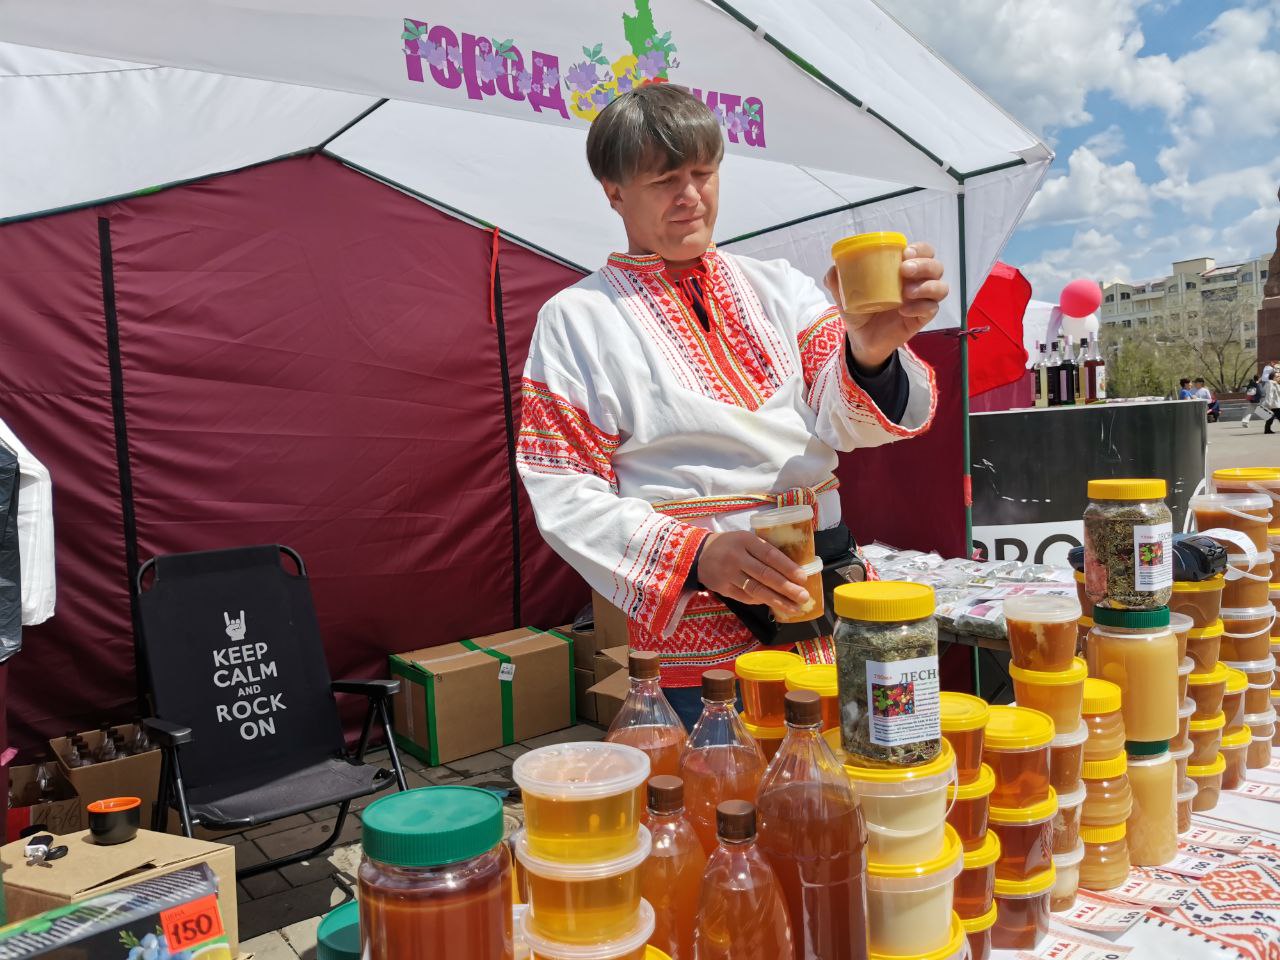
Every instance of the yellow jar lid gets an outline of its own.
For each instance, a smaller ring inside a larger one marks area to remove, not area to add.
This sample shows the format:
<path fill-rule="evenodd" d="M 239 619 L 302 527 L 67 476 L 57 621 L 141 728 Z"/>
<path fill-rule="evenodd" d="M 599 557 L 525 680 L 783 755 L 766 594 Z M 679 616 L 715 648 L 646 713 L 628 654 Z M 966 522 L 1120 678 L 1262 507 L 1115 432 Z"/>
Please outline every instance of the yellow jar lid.
<path fill-rule="evenodd" d="M 1255 481 L 1267 481 L 1280 480 L 1280 468 L 1252 467 L 1234 467 L 1230 468 L 1221 468 L 1214 471 L 1212 475 L 1214 480 L 1233 480 L 1242 482 Z"/>
<path fill-rule="evenodd" d="M 1079 626 L 1088 629 L 1092 629 L 1095 625 L 1094 619 L 1088 616 L 1081 616 L 1077 622 Z"/>
<path fill-rule="evenodd" d="M 1214 664 L 1213 670 L 1203 673 L 1191 672 L 1188 683 L 1194 686 L 1224 683 L 1228 680 L 1228 668 L 1220 661 Z"/>
<path fill-rule="evenodd" d="M 1226 686 L 1226 692 L 1231 693 L 1236 693 L 1247 689 L 1249 682 L 1247 675 L 1242 671 L 1231 667 L 1226 668 L 1227 675 Z"/>
<path fill-rule="evenodd" d="M 1018 750 L 1029 749 L 1050 745 L 1055 735 L 1053 720 L 1046 714 L 1029 708 L 999 705 L 989 707 L 989 718 L 985 733 L 985 746 L 993 749 Z"/>
<path fill-rule="evenodd" d="M 953 910 L 951 917 L 948 940 L 946 945 L 929 952 L 910 955 L 910 960 L 952 960 L 963 953 L 968 956 L 966 940 L 967 932 L 960 917 Z M 869 960 L 907 960 L 900 956 L 880 954 L 871 951 L 868 955 Z"/>
<path fill-rule="evenodd" d="M 935 593 L 931 586 L 899 581 L 870 581 L 857 583 L 842 584 L 834 589 L 834 607 L 838 616 L 845 619 L 880 622 L 917 620 L 932 616 L 935 609 Z"/>
<path fill-rule="evenodd" d="M 1081 838 L 1085 843 L 1098 844 L 1113 843 L 1125 838 L 1127 831 L 1127 823 L 1123 822 L 1108 826 L 1094 826 L 1082 825 L 1079 832 Z"/>
<path fill-rule="evenodd" d="M 833 258 L 838 257 L 843 254 L 878 247 L 890 246 L 905 249 L 907 242 L 906 236 L 897 232 L 871 232 L 843 238 L 835 242 L 831 248 Z"/>
<path fill-rule="evenodd" d="M 1011 678 L 1033 685 L 1054 687 L 1075 685 L 1084 681 L 1088 675 L 1087 663 L 1081 658 L 1075 657 L 1067 669 L 1060 671 L 1040 671 L 1021 668 L 1011 664 L 1008 669 Z"/>
<path fill-rule="evenodd" d="M 958 785 L 952 784 L 947 787 L 947 795 L 949 800 L 972 800 L 987 796 L 994 792 L 996 783 L 994 773 L 991 767 L 985 763 L 980 765 L 979 773 L 972 783 Z"/>
<path fill-rule="evenodd" d="M 1194 639 L 1210 639 L 1222 635 L 1225 631 L 1225 627 L 1222 619 L 1218 619 L 1205 628 L 1194 628 L 1188 632 L 1188 637 Z"/>
<path fill-rule="evenodd" d="M 1085 575 L 1083 571 L 1079 571 L 1073 570 L 1073 577 L 1076 583 L 1085 583 Z"/>
<path fill-rule="evenodd" d="M 1241 747 L 1248 745 L 1252 738 L 1252 732 L 1250 726 L 1244 725 L 1239 728 L 1225 734 L 1221 741 L 1221 749 Z"/>
<path fill-rule="evenodd" d="M 838 697 L 837 667 L 833 664 L 807 664 L 800 666 L 794 666 L 786 672 L 785 685 L 787 690 L 811 690 L 824 697 Z"/>
<path fill-rule="evenodd" d="M 1226 766 L 1225 758 L 1220 752 L 1211 763 L 1203 765 L 1189 765 L 1187 768 L 1187 776 L 1190 778 L 1200 778 L 1211 777 L 1225 772 Z"/>
<path fill-rule="evenodd" d="M 997 877 L 994 886 L 994 892 L 997 897 L 1027 897 L 1037 895 L 1049 891 L 1053 886 L 1056 880 L 1056 871 L 1052 864 L 1047 869 L 1024 880 L 1008 880 Z"/>
<path fill-rule="evenodd" d="M 1000 858 L 1002 849 L 998 835 L 993 831 L 988 830 L 981 846 L 971 851 L 964 851 L 964 870 L 984 868 L 993 864 Z"/>
<path fill-rule="evenodd" d="M 989 704 L 980 697 L 951 691 L 941 691 L 939 704 L 941 728 L 945 732 L 963 732 L 981 729 L 987 724 L 989 716 Z"/>
<path fill-rule="evenodd" d="M 757 725 L 751 722 L 744 712 L 739 714 L 740 719 L 749 734 L 756 740 L 782 740 L 786 734 L 786 726 L 768 727 Z"/>
<path fill-rule="evenodd" d="M 1087 488 L 1088 497 L 1092 500 L 1132 501 L 1153 500 L 1163 500 L 1167 494 L 1167 485 L 1164 479 L 1149 479 L 1117 478 L 1089 480 Z"/>
<path fill-rule="evenodd" d="M 1174 593 L 1189 593 L 1212 592 L 1220 590 L 1225 586 L 1225 575 L 1219 574 L 1206 580 L 1198 581 L 1174 581 L 1172 589 Z"/>
<path fill-rule="evenodd" d="M 1222 711 L 1212 717 L 1205 719 L 1191 719 L 1189 723 L 1189 730 L 1197 732 L 1207 732 L 1225 727 L 1225 713 Z"/>
<path fill-rule="evenodd" d="M 967 919 L 962 918 L 961 922 L 966 934 L 980 933 L 994 926 L 997 918 L 998 908 L 994 902 L 989 911 L 979 917 Z"/>
<path fill-rule="evenodd" d="M 658 948 L 648 944 L 645 951 L 644 960 L 671 960 L 670 956 Z"/>
<path fill-rule="evenodd" d="M 902 878 L 922 876 L 942 871 L 953 866 L 963 858 L 963 848 L 958 834 L 950 824 L 945 824 L 944 829 L 943 851 L 936 856 L 918 863 L 900 864 L 885 864 L 872 860 L 868 860 L 867 869 L 869 875 L 884 878 Z"/>
<path fill-rule="evenodd" d="M 740 679 L 752 681 L 783 681 L 790 670 L 805 664 L 804 658 L 794 653 L 774 650 L 758 650 L 738 656 L 734 664 L 735 672 Z"/>
<path fill-rule="evenodd" d="M 884 783 L 901 783 L 933 776 L 949 772 L 955 764 L 955 753 L 949 742 L 943 738 L 940 751 L 937 757 L 925 764 L 909 767 L 894 766 L 872 768 L 849 763 L 844 764 L 846 773 L 851 779 L 867 782 Z"/>
<path fill-rule="evenodd" d="M 1127 754 L 1123 751 L 1110 759 L 1098 761 L 1084 761 L 1082 768 L 1082 775 L 1083 779 L 1098 780 L 1113 779 L 1125 774 L 1127 770 Z"/>
<path fill-rule="evenodd" d="M 1033 804 L 1012 808 L 992 806 L 989 811 L 989 818 L 991 822 L 1007 825 L 1026 825 L 1041 822 L 1054 816 L 1058 810 L 1058 799 L 1056 791 L 1049 787 L 1049 795 L 1046 800 Z"/>
<path fill-rule="evenodd" d="M 1115 683 L 1097 678 L 1090 677 L 1085 680 L 1082 708 L 1083 714 L 1098 715 L 1116 712 L 1121 709 L 1122 696 L 1120 687 Z"/>

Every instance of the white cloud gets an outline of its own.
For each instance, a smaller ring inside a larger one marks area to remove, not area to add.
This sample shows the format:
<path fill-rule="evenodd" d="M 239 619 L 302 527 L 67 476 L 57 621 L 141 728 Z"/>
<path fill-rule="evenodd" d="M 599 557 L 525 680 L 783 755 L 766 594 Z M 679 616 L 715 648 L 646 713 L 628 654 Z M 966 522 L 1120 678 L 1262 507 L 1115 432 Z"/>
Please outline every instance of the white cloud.
<path fill-rule="evenodd" d="M 1096 157 L 1103 159 L 1109 159 L 1126 151 L 1127 144 L 1124 132 L 1118 124 L 1111 124 L 1108 128 L 1092 135 L 1084 142 L 1083 146 L 1088 148 Z"/>
<path fill-rule="evenodd" d="M 1089 222 L 1102 225 L 1150 216 L 1149 189 L 1138 175 L 1134 163 L 1129 161 L 1109 166 L 1087 144 L 1074 150 L 1068 160 L 1067 173 L 1048 179 L 1032 201 L 1023 220 L 1023 224 L 1046 223 L 1078 223 Z"/>
<path fill-rule="evenodd" d="M 1234 200 L 1247 200 L 1260 206 L 1273 205 L 1275 200 L 1277 180 L 1280 176 L 1280 157 L 1269 163 L 1211 175 L 1195 180 L 1167 178 L 1152 186 L 1152 192 L 1157 198 L 1178 203 L 1183 211 L 1198 218 L 1206 219 L 1212 216 L 1219 205 Z"/>
<path fill-rule="evenodd" d="M 1105 282 L 1116 278 L 1131 279 L 1127 244 L 1111 233 L 1103 233 L 1094 228 L 1075 232 L 1071 246 L 1043 251 L 1039 259 L 1021 266 L 1022 271 L 1032 284 L 1034 298 L 1055 302 L 1063 286 L 1070 280 L 1085 277 Z"/>

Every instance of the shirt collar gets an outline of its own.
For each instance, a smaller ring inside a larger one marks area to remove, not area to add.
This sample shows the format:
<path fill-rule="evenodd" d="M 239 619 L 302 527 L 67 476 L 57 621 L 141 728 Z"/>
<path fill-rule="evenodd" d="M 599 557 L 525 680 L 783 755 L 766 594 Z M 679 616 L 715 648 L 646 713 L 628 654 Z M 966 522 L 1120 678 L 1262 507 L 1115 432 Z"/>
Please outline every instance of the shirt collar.
<path fill-rule="evenodd" d="M 635 254 L 616 252 L 610 255 L 607 262 L 608 266 L 623 270 L 641 273 L 660 273 L 666 269 L 666 264 L 662 257 L 656 254 Z M 716 245 L 711 244 L 700 259 L 703 266 L 709 270 L 715 265 L 717 257 Z"/>

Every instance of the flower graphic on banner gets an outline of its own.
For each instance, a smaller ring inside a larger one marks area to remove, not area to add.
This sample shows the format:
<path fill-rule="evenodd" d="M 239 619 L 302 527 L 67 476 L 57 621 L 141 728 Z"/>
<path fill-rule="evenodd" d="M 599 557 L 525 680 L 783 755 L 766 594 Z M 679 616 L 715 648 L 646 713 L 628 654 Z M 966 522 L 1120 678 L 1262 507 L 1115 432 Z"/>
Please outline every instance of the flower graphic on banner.
<path fill-rule="evenodd" d="M 872 684 L 872 706 L 874 715 L 884 717 L 893 717 L 914 714 L 914 683 L 907 682 L 890 685 Z"/>

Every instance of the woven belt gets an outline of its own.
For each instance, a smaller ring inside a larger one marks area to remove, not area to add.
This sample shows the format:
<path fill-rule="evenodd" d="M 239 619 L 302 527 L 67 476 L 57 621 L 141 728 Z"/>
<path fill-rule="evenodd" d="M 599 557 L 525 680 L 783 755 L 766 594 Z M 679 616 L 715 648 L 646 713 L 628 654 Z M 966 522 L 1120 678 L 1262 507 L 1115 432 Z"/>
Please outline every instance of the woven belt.
<path fill-rule="evenodd" d="M 653 509 L 662 514 L 686 521 L 704 517 L 756 509 L 763 506 L 780 507 L 803 505 L 816 506 L 819 495 L 839 488 L 839 481 L 834 475 L 815 487 L 794 487 L 779 493 L 759 494 L 747 494 L 713 497 L 701 497 L 663 501 L 653 504 Z M 815 512 L 815 525 L 818 520 Z"/>

